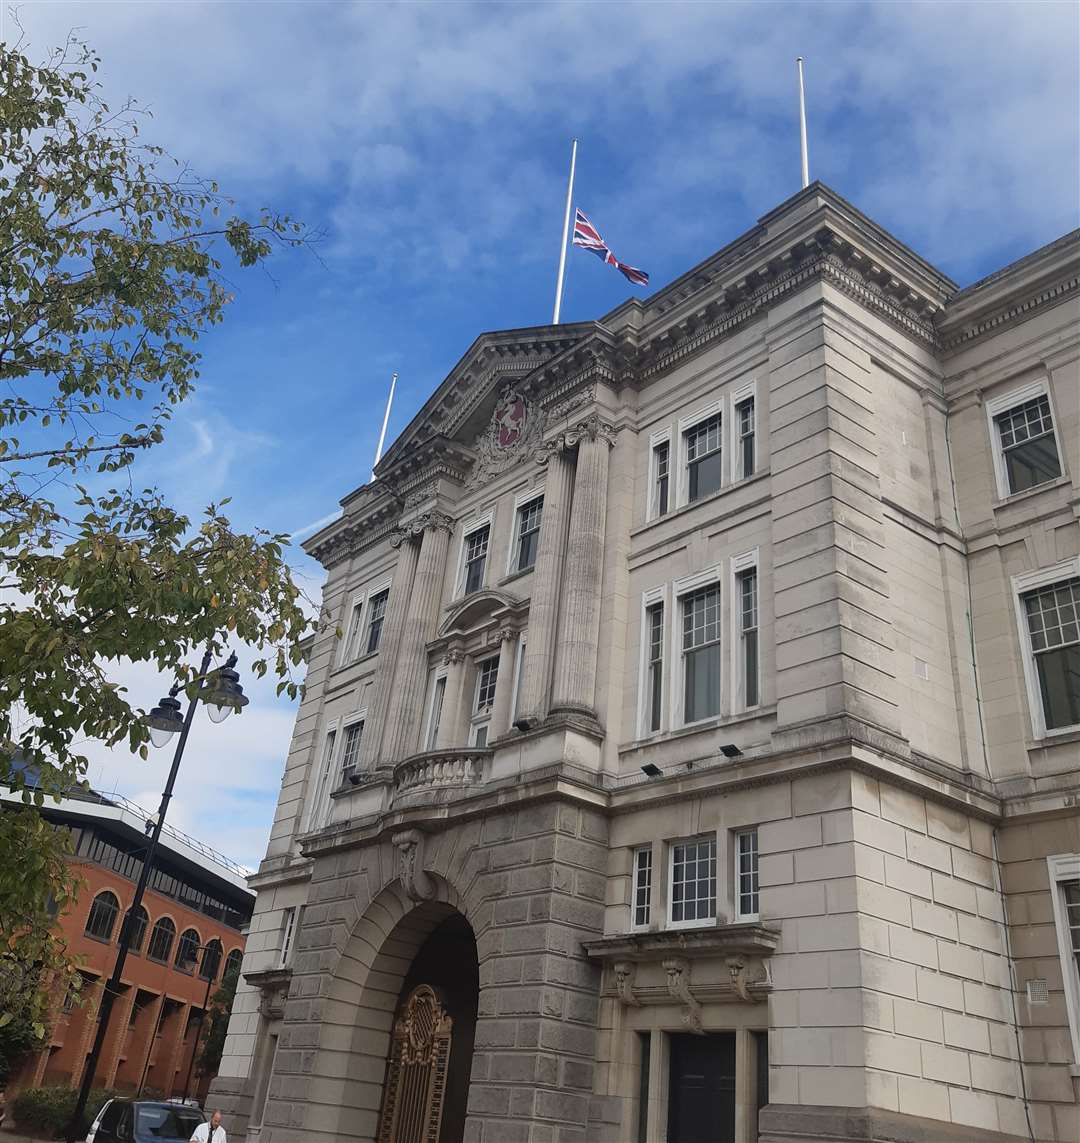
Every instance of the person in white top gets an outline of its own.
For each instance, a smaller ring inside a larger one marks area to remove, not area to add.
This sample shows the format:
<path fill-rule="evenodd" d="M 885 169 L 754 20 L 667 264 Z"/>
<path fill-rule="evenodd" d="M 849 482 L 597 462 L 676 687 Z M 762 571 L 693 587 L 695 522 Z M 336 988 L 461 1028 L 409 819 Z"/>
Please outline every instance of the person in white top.
<path fill-rule="evenodd" d="M 215 1110 L 209 1123 L 202 1123 L 196 1128 L 191 1139 L 190 1143 L 227 1143 L 227 1138 L 225 1130 L 221 1125 L 222 1121 L 222 1114 L 220 1110 Z"/>

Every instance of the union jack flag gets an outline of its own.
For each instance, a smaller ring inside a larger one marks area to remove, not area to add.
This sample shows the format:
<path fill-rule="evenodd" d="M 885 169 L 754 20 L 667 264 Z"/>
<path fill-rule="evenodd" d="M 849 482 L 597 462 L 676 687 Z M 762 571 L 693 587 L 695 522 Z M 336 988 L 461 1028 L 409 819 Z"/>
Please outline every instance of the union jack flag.
<path fill-rule="evenodd" d="M 580 209 L 576 210 L 572 244 L 595 254 L 605 263 L 614 267 L 632 283 L 638 285 L 648 285 L 649 275 L 644 271 L 628 265 L 617 260 L 596 229 Z"/>

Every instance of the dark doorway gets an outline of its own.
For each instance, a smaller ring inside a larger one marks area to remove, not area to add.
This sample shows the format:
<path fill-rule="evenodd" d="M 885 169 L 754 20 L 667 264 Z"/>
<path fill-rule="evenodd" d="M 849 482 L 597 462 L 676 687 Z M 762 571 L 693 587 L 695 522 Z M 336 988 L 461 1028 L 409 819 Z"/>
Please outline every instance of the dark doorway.
<path fill-rule="evenodd" d="M 463 1139 L 473 1052 L 478 1001 L 478 964 L 475 937 L 467 921 L 460 915 L 453 915 L 431 933 L 415 957 L 399 996 L 398 1020 L 418 988 L 424 986 L 436 995 L 438 1009 L 450 1018 L 451 1026 L 449 1030 L 450 1050 L 445 1075 L 445 1088 L 440 1081 L 437 1086 L 441 1089 L 441 1124 L 437 1143 L 460 1143 Z M 398 1139 L 396 1131 L 389 1131 L 384 1137 L 381 1129 L 380 1136 L 387 1143 L 412 1143 L 410 1138 Z M 412 1130 L 403 1130 L 402 1135 L 411 1136 Z"/>
<path fill-rule="evenodd" d="M 735 1121 L 735 1036 L 733 1032 L 705 1035 L 673 1034 L 670 1038 L 670 1065 L 668 1143 L 734 1143 Z"/>

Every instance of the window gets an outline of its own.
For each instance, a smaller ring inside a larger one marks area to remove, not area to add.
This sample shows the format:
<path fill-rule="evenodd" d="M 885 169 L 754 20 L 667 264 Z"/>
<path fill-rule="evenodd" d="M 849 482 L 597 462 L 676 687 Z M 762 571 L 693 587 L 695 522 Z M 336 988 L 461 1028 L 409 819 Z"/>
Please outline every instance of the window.
<path fill-rule="evenodd" d="M 1002 459 L 1008 494 L 1014 494 L 1050 481 L 1062 474 L 1048 395 L 1044 393 L 993 416 Z"/>
<path fill-rule="evenodd" d="M 130 951 L 137 953 L 141 952 L 149 919 L 146 909 L 141 905 L 129 922 L 129 945 Z"/>
<path fill-rule="evenodd" d="M 666 440 L 653 446 L 652 459 L 653 469 L 652 492 L 652 514 L 657 517 L 666 514 L 669 508 L 670 474 L 670 442 Z"/>
<path fill-rule="evenodd" d="M 663 697 L 664 604 L 660 602 L 647 606 L 645 614 L 646 660 L 645 705 L 646 714 L 645 725 L 647 732 L 654 733 L 661 729 Z"/>
<path fill-rule="evenodd" d="M 363 610 L 363 602 L 361 600 L 354 603 L 352 607 L 342 655 L 342 665 L 353 662 L 359 655 L 359 647 Z"/>
<path fill-rule="evenodd" d="M 1080 853 L 1048 856 L 1047 860 L 1054 918 L 1074 1061 L 1080 1059 Z"/>
<path fill-rule="evenodd" d="M 345 783 L 355 771 L 359 761 L 361 742 L 365 721 L 361 719 L 347 726 L 344 732 L 345 736 L 340 779 L 341 783 Z"/>
<path fill-rule="evenodd" d="M 227 955 L 223 977 L 223 981 L 228 981 L 237 978 L 242 962 L 243 954 L 240 949 L 234 949 Z"/>
<path fill-rule="evenodd" d="M 487 745 L 490 723 L 490 718 L 494 703 L 498 672 L 498 656 L 484 660 L 477 664 L 476 687 L 473 716 L 474 727 L 473 736 L 473 745 L 483 748 Z"/>
<path fill-rule="evenodd" d="M 737 649 L 741 707 L 747 709 L 757 706 L 760 700 L 758 589 L 758 579 L 756 566 L 735 573 L 738 645 Z"/>
<path fill-rule="evenodd" d="M 692 503 L 718 490 L 721 486 L 722 462 L 722 418 L 720 413 L 716 413 L 685 431 L 684 436 L 686 455 L 687 481 L 687 500 Z"/>
<path fill-rule="evenodd" d="M 365 654 L 372 654 L 378 651 L 390 589 L 383 589 L 372 596 L 369 603 L 367 638 L 365 648 Z"/>
<path fill-rule="evenodd" d="M 428 728 L 426 740 L 426 749 L 430 751 L 436 749 L 441 720 L 447 682 L 447 676 L 443 675 L 434 680 L 431 703 L 428 721 Z"/>
<path fill-rule="evenodd" d="M 321 765 L 318 771 L 307 824 L 308 829 L 320 828 L 324 823 L 331 780 L 332 769 L 337 733 L 336 728 L 328 731 L 325 740 Z"/>
<path fill-rule="evenodd" d="M 217 977 L 223 954 L 223 949 L 220 941 L 215 938 L 208 943 L 203 952 L 202 962 L 199 974 L 204 981 L 214 981 Z"/>
<path fill-rule="evenodd" d="M 752 396 L 735 403 L 736 459 L 736 480 L 752 476 L 755 469 L 755 400 Z"/>
<path fill-rule="evenodd" d="M 1080 575 L 1022 593 L 1020 597 L 1037 688 L 1043 727 L 1047 730 L 1059 730 L 1080 724 Z"/>
<path fill-rule="evenodd" d="M 652 873 L 652 851 L 651 846 L 635 850 L 633 861 L 633 881 L 632 926 L 636 929 L 647 928 L 651 920 Z"/>
<path fill-rule="evenodd" d="M 720 587 L 713 584 L 682 597 L 683 633 L 684 722 L 688 724 L 718 715 L 720 711 L 721 655 Z"/>
<path fill-rule="evenodd" d="M 464 594 L 467 595 L 478 591 L 483 587 L 491 526 L 486 524 L 468 534 L 465 538 L 464 563 Z"/>
<path fill-rule="evenodd" d="M 540 496 L 519 507 L 517 519 L 516 564 L 512 570 L 520 572 L 532 568 L 535 563 L 537 554 L 543 507 L 543 497 Z"/>
<path fill-rule="evenodd" d="M 737 917 L 744 920 L 757 917 L 759 910 L 758 845 L 757 828 L 740 831 L 735 834 L 735 910 Z"/>
<path fill-rule="evenodd" d="M 510 719 L 512 724 L 518 717 L 520 708 L 520 697 L 524 667 L 524 661 L 527 639 L 523 634 L 519 639 L 515 659 L 515 669 Z"/>
<path fill-rule="evenodd" d="M 672 926 L 689 925 L 716 920 L 716 840 L 714 836 L 671 844 L 671 873 L 670 918 Z"/>
<path fill-rule="evenodd" d="M 279 967 L 286 967 L 291 961 L 293 943 L 295 930 L 297 910 L 294 906 L 283 910 L 282 927 L 282 938 L 280 954 Z"/>
<path fill-rule="evenodd" d="M 193 929 L 188 929 L 183 932 L 177 944 L 177 950 L 174 962 L 175 967 L 181 971 L 191 973 L 198 958 L 198 953 L 200 942 L 198 933 Z"/>
<path fill-rule="evenodd" d="M 150 959 L 161 962 L 168 961 L 176 931 L 173 922 L 168 918 L 160 918 L 155 924 L 152 931 L 147 953 Z"/>
<path fill-rule="evenodd" d="M 85 929 L 87 935 L 106 942 L 110 941 L 119 912 L 119 902 L 115 895 L 108 891 L 104 891 L 96 896 L 90 907 Z"/>

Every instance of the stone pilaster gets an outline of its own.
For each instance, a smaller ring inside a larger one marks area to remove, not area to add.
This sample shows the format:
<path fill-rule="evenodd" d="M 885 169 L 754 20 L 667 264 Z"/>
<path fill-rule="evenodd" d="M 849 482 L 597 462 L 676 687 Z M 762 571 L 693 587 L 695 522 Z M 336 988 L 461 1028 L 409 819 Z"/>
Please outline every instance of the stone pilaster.
<path fill-rule="evenodd" d="M 378 763 L 382 743 L 387 736 L 386 732 L 387 724 L 383 716 L 389 706 L 398 654 L 401 643 L 419 555 L 419 545 L 405 532 L 397 532 L 391 541 L 398 552 L 382 634 L 373 697 L 369 705 L 366 727 L 361 746 L 361 769 L 371 769 Z"/>
<path fill-rule="evenodd" d="M 123 1052 L 130 1034 L 129 1021 L 138 990 L 133 985 L 121 986 L 124 990 L 117 998 L 114 1004 L 110 1021 L 110 1033 L 106 1038 L 102 1054 L 103 1069 L 98 1074 L 101 1086 L 111 1090 L 115 1085 L 117 1072 Z"/>
<path fill-rule="evenodd" d="M 97 1017 L 104 985 L 104 979 L 100 978 L 84 985 L 85 1000 L 81 1010 L 83 1016 L 72 1066 L 71 1086 L 76 1088 L 81 1084 L 87 1057 L 97 1028 Z"/>
<path fill-rule="evenodd" d="M 144 1041 L 137 1054 L 135 1080 L 136 1085 L 140 1085 L 142 1080 L 149 1072 L 151 1056 L 153 1055 L 161 1020 L 165 997 L 163 992 L 152 1003 L 143 1015 L 144 1025 L 143 1031 Z"/>
<path fill-rule="evenodd" d="M 394 763 L 416 751 L 419 737 L 417 713 L 422 707 L 427 670 L 426 644 L 434 636 L 439 612 L 451 526 L 450 519 L 436 512 L 424 519 L 418 560 L 397 659 L 394 681 L 387 710 L 386 729 L 380 759 L 380 763 Z"/>
<path fill-rule="evenodd" d="M 614 440 L 613 430 L 594 415 L 566 437 L 569 444 L 578 443 L 578 456 L 567 542 L 558 650 L 555 667 L 552 709 L 595 716 L 595 678 L 597 662 L 606 517 L 609 452 Z"/>
<path fill-rule="evenodd" d="M 541 462 L 547 465 L 541 533 L 534 572 L 529 617 L 529 632 L 524 656 L 520 708 L 520 715 L 540 719 L 546 713 L 553 672 L 561 581 L 566 548 L 573 478 L 573 466 L 562 437 L 541 454 Z"/>
<path fill-rule="evenodd" d="M 508 732 L 513 689 L 515 662 L 519 636 L 518 632 L 510 628 L 505 628 L 500 631 L 500 648 L 498 672 L 493 706 L 489 740 L 502 736 Z"/>
<path fill-rule="evenodd" d="M 463 704 L 463 690 L 466 672 L 463 651 L 452 647 L 447 653 L 444 661 L 447 665 L 446 684 L 440 721 L 436 739 L 436 749 L 448 749 L 462 744 Z M 428 718 L 428 712 L 425 708 L 424 719 Z"/>
<path fill-rule="evenodd" d="M 172 1043 L 167 1052 L 164 1067 L 164 1072 L 161 1078 L 161 1085 L 166 1098 L 173 1094 L 177 1087 L 177 1074 L 180 1069 L 184 1046 L 184 1039 L 190 1012 L 190 1005 L 184 1004 L 176 1009 L 172 1018 L 175 1022 Z"/>

